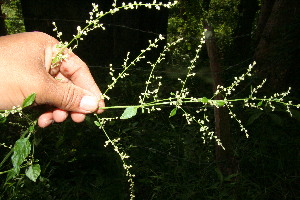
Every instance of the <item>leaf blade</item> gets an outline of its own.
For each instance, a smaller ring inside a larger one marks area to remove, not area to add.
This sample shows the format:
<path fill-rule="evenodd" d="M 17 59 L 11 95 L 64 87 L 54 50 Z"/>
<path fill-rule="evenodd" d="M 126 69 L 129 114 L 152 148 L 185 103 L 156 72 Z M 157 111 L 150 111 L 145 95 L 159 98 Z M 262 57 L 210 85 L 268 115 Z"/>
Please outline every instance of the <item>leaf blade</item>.
<path fill-rule="evenodd" d="M 36 97 L 36 93 L 33 93 L 31 94 L 23 101 L 22 108 L 28 107 L 28 106 L 32 105 Z"/>
<path fill-rule="evenodd" d="M 26 171 L 25 173 L 28 178 L 34 182 L 36 182 L 37 178 L 39 177 L 41 172 L 40 166 L 39 164 L 36 164 L 29 166 Z"/>
<path fill-rule="evenodd" d="M 223 100 L 215 100 L 216 105 L 220 107 L 222 107 L 227 103 Z"/>
<path fill-rule="evenodd" d="M 22 138 L 18 140 L 17 140 L 14 146 L 14 152 L 11 158 L 13 166 L 15 169 L 15 170 L 19 171 L 20 166 L 24 161 L 29 154 L 31 150 L 31 143 L 30 143 L 28 138 Z"/>
<path fill-rule="evenodd" d="M 205 104 L 208 103 L 209 100 L 205 97 L 203 97 L 199 99 L 199 102 L 201 102 Z"/>
<path fill-rule="evenodd" d="M 137 114 L 137 107 L 127 107 L 124 111 L 121 117 L 119 118 L 122 119 L 127 119 L 131 118 Z"/>
<path fill-rule="evenodd" d="M 176 115 L 177 111 L 177 108 L 173 108 L 171 112 L 170 113 L 169 118 L 170 118 Z"/>

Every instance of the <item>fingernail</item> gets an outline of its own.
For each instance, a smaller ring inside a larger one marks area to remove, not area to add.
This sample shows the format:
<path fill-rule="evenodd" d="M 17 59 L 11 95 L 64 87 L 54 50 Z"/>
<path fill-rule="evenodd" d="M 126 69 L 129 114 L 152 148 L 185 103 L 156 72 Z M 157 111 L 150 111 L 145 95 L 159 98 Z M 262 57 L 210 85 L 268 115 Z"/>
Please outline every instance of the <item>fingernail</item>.
<path fill-rule="evenodd" d="M 93 112 L 97 109 L 98 105 L 98 101 L 96 97 L 90 96 L 84 96 L 81 100 L 80 104 L 80 108 L 85 111 L 89 112 Z"/>

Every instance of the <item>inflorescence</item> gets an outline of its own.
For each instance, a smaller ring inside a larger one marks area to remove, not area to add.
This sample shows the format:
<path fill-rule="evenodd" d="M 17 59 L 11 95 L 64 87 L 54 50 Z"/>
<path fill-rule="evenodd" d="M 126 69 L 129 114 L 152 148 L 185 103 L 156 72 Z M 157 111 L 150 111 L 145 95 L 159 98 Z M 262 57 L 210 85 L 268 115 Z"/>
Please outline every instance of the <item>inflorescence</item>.
<path fill-rule="evenodd" d="M 119 139 L 111 139 L 104 128 L 107 121 L 130 118 L 136 115 L 138 109 L 142 109 L 143 114 L 145 109 L 149 113 L 153 111 L 160 111 L 163 106 L 173 106 L 174 108 L 169 115 L 172 117 L 180 111 L 188 124 L 195 123 L 199 125 L 199 130 L 204 143 L 206 142 L 206 139 L 212 140 L 213 139 L 224 148 L 220 139 L 215 134 L 213 130 L 207 125 L 210 121 L 207 113 L 208 107 L 225 107 L 229 110 L 229 114 L 239 125 L 241 131 L 245 133 L 246 137 L 249 137 L 248 132 L 242 122 L 233 111 L 233 102 L 242 102 L 245 107 L 259 109 L 263 109 L 267 106 L 275 110 L 275 102 L 285 106 L 287 112 L 291 115 L 290 107 L 300 107 L 300 105 L 295 105 L 290 101 L 285 103 L 284 99 L 290 92 L 290 88 L 286 92 L 274 94 L 268 98 L 266 96 L 262 98 L 256 97 L 258 90 L 262 88 L 267 80 L 263 80 L 262 83 L 251 89 L 249 97 L 239 99 L 231 99 L 232 95 L 241 82 L 247 78 L 252 76 L 252 70 L 256 63 L 250 64 L 246 72 L 239 77 L 235 77 L 233 82 L 229 87 L 217 86 L 216 90 L 211 98 L 201 97 L 191 97 L 187 85 L 190 78 L 196 75 L 194 71 L 202 46 L 205 42 L 204 33 L 200 40 L 200 43 L 195 53 L 195 57 L 190 61 L 190 65 L 187 68 L 187 73 L 184 79 L 178 79 L 181 84 L 181 89 L 171 93 L 169 98 L 159 98 L 159 92 L 162 85 L 162 76 L 158 76 L 154 73 L 157 66 L 165 60 L 166 53 L 170 51 L 172 46 L 176 45 L 183 40 L 181 38 L 174 42 L 167 44 L 155 62 L 146 62 L 151 66 L 151 71 L 145 83 L 145 90 L 139 96 L 139 101 L 137 105 L 121 106 L 113 106 L 100 109 L 126 109 L 121 117 L 107 118 L 99 118 L 96 114 L 97 120 L 95 123 L 104 133 L 108 140 L 105 145 L 111 144 L 114 148 L 114 151 L 120 156 L 130 184 L 130 198 L 134 200 L 134 175 L 130 171 L 131 165 L 126 165 L 126 159 L 130 158 L 127 154 L 121 151 L 118 145 Z M 62 42 L 61 37 L 62 33 L 57 31 L 57 25 L 53 23 L 57 36 L 61 42 L 57 45 L 58 53 L 53 59 L 52 66 L 55 67 L 64 59 L 68 56 L 68 52 L 78 47 L 78 42 L 91 31 L 97 28 L 105 30 L 105 26 L 99 20 L 106 15 L 112 15 L 122 10 L 138 9 L 139 7 L 152 8 L 159 10 L 163 7 L 170 8 L 176 5 L 178 1 L 169 2 L 165 4 L 155 0 L 151 3 L 136 2 L 130 3 L 118 3 L 117 0 L 114 0 L 111 9 L 105 12 L 100 10 L 98 5 L 93 3 L 93 10 L 89 13 L 90 17 L 86 22 L 87 25 L 83 28 L 79 26 L 77 28 L 77 33 L 70 42 Z M 112 82 L 108 86 L 101 98 L 109 100 L 107 93 L 114 88 L 119 80 L 129 76 L 128 69 L 134 66 L 140 61 L 146 58 L 145 53 L 150 51 L 158 46 L 158 42 L 165 39 L 161 34 L 155 41 L 149 41 L 149 45 L 146 49 L 142 50 L 138 56 L 132 60 L 129 52 L 123 63 L 121 72 L 117 74 L 112 64 L 109 65 L 109 73 Z M 200 118 L 193 114 L 189 113 L 184 107 L 188 104 L 200 104 L 195 112 L 197 115 L 202 113 L 204 117 Z M 223 99 L 218 101 L 213 98 L 218 95 L 222 95 Z M 72 48 L 71 46 L 75 41 L 75 44 Z M 69 51 L 65 52 L 68 47 Z"/>

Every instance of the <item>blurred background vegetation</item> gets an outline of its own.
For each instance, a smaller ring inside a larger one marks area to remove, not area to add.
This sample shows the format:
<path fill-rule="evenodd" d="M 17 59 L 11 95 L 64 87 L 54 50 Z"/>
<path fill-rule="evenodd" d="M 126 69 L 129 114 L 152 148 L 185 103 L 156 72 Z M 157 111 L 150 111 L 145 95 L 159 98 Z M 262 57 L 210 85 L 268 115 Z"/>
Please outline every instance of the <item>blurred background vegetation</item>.
<path fill-rule="evenodd" d="M 218 149 L 214 141 L 203 144 L 198 125 L 187 125 L 185 119 L 177 115 L 169 119 L 170 106 L 150 115 L 142 114 L 128 120 L 111 122 L 106 128 L 112 138 L 121 137 L 120 147 L 130 155 L 129 162 L 133 165 L 132 172 L 136 175 L 135 184 L 136 199 L 146 200 L 159 199 L 223 199 L 233 200 L 246 199 L 267 200 L 300 199 L 300 141 L 299 128 L 300 112 L 294 109 L 292 118 L 279 107 L 275 113 L 269 110 L 259 111 L 239 106 L 234 109 L 249 131 L 248 140 L 240 130 L 239 126 L 232 121 L 224 125 L 230 128 L 229 155 L 217 156 Z M 187 67 L 194 54 L 204 28 L 213 28 L 215 45 L 217 46 L 220 78 L 226 86 L 237 76 L 246 71 L 247 66 L 255 59 L 258 64 L 255 70 L 256 74 L 235 94 L 234 99 L 249 94 L 249 86 L 260 82 L 262 78 L 267 77 L 269 83 L 263 90 L 261 95 L 287 90 L 288 86 L 292 86 L 293 91 L 289 99 L 299 104 L 299 54 L 300 8 L 298 0 L 199 0 L 187 1 L 181 0 L 175 9 L 158 11 L 144 9 L 122 13 L 105 19 L 104 24 L 108 27 L 106 32 L 94 31 L 80 44 L 76 52 L 89 66 L 96 81 L 103 91 L 110 80 L 108 64 L 112 63 L 117 69 L 127 51 L 135 53 L 145 46 L 148 40 L 156 37 L 160 32 L 166 36 L 169 42 L 183 36 L 185 41 L 171 51 L 166 62 L 158 68 L 157 75 L 163 76 L 163 87 L 159 96 L 168 97 L 170 92 L 177 90 L 179 86 L 178 77 L 184 76 Z M 4 186 L 5 175 L 0 176 L 1 184 L 0 199 L 43 199 L 47 200 L 62 199 L 82 199 L 117 200 L 128 199 L 128 183 L 120 160 L 111 147 L 104 148 L 105 137 L 93 123 L 94 118 L 91 114 L 84 123 L 76 124 L 70 120 L 44 129 L 37 129 L 32 141 L 35 146 L 34 155 L 39 161 L 42 171 L 41 176 L 35 184 L 24 176 L 20 176 Z M 83 25 L 93 2 L 99 3 L 102 8 L 107 9 L 112 2 L 56 0 L 51 1 L 35 0 L 5 0 L 2 5 L 3 33 L 10 34 L 27 31 L 42 31 L 55 36 L 51 22 L 56 21 L 66 40 L 70 39 L 77 25 Z M 131 76 L 117 85 L 109 95 L 111 99 L 107 105 L 128 105 L 137 103 L 139 93 L 143 88 L 150 68 L 142 63 L 130 71 Z M 190 80 L 188 84 L 192 96 L 211 96 L 215 80 L 210 66 L 212 60 L 205 46 L 200 53 L 200 59 L 196 66 L 197 75 Z M 0 126 L 0 142 L 12 146 L 27 122 L 12 115 L 10 121 Z M 120 115 L 122 111 L 107 111 L 102 116 L 111 116 Z M 39 108 L 24 111 L 31 116 L 38 116 Z M 0 150 L 2 159 L 10 150 L 1 146 Z M 159 49 L 147 57 L 151 59 L 158 55 Z M 8 162 L 1 171 L 11 168 Z M 210 119 L 214 118 L 214 111 L 210 110 Z M 211 120 L 211 128 L 214 129 L 214 120 Z M 196 107 L 189 107 L 190 111 Z"/>

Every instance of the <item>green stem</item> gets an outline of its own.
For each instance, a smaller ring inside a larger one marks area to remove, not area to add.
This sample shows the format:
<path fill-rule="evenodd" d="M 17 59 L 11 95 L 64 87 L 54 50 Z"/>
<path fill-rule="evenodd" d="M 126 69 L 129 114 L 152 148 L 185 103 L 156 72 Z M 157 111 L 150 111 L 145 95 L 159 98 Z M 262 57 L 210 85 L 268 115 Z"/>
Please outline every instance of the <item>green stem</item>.
<path fill-rule="evenodd" d="M 140 59 L 140 57 L 146 52 L 144 51 L 140 53 L 128 66 L 125 66 L 124 70 L 120 73 L 116 79 L 114 79 L 113 83 L 109 85 L 114 85 L 123 75 L 128 69 L 129 68 L 133 65 L 134 65 L 135 62 L 139 59 Z M 105 94 L 112 88 L 108 87 L 103 94 L 105 95 Z"/>
<path fill-rule="evenodd" d="M 176 98 L 167 98 L 169 99 L 164 99 L 158 100 L 151 102 L 143 104 L 135 105 L 114 106 L 104 107 L 98 108 L 101 109 L 122 109 L 130 107 L 134 107 L 139 108 L 156 106 L 165 105 L 170 105 L 170 102 L 173 102 L 177 100 Z M 252 99 L 250 98 L 247 98 L 243 99 L 238 99 L 214 100 L 209 100 L 212 101 L 219 101 L 234 102 L 243 101 L 244 103 L 245 99 L 247 101 L 252 101 L 250 100 L 257 101 L 271 101 L 269 100 L 271 99 L 261 98 Z M 191 98 L 183 98 L 183 102 L 181 103 L 204 103 L 200 101 L 191 100 Z M 284 104 L 286 104 L 286 102 L 279 101 L 278 99 L 274 100 L 270 100 L 273 102 Z M 292 104 L 291 106 L 293 106 Z M 294 106 L 296 106 L 295 104 Z"/>

